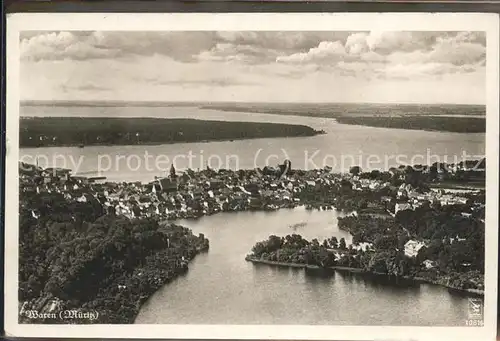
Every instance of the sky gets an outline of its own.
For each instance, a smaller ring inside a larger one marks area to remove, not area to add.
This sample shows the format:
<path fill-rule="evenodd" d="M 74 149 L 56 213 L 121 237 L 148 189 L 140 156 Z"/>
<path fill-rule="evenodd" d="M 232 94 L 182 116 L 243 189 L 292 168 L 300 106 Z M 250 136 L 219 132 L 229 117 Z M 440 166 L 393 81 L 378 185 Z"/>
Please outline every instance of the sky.
<path fill-rule="evenodd" d="M 383 32 L 257 32 L 253 31 L 189 32 L 162 32 L 70 31 L 55 32 L 25 31 L 20 36 L 21 63 L 20 68 L 20 91 L 22 100 L 109 100 L 113 101 L 288 102 L 431 103 L 486 104 L 486 38 L 484 32 L 413 32 L 405 31 Z"/>

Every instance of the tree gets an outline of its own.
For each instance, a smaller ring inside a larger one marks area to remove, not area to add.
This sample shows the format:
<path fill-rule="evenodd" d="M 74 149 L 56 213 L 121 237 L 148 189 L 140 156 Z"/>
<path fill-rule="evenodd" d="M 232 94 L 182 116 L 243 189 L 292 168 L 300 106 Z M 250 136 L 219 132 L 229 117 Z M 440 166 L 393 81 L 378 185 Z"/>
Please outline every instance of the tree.
<path fill-rule="evenodd" d="M 381 174 L 382 173 L 378 170 L 372 170 L 370 173 L 370 178 L 373 180 L 379 179 L 379 178 Z"/>
<path fill-rule="evenodd" d="M 340 183 L 340 187 L 342 191 L 346 190 L 348 191 L 352 190 L 352 185 L 351 181 L 350 181 L 346 179 L 342 179 Z"/>
<path fill-rule="evenodd" d="M 281 238 L 275 235 L 271 235 L 268 240 L 267 243 L 267 252 L 270 252 L 278 250 L 281 246 L 282 245 L 282 241 Z"/>
<path fill-rule="evenodd" d="M 331 248 L 335 248 L 334 249 L 338 248 L 338 242 L 337 237 L 333 236 L 330 240 L 330 244 Z"/>
<path fill-rule="evenodd" d="M 374 244 L 375 248 L 380 249 L 389 250 L 393 250 L 398 247 L 398 239 L 395 235 L 391 235 L 383 236 L 385 235 L 380 235 L 375 239 Z"/>
<path fill-rule="evenodd" d="M 349 171 L 351 174 L 356 176 L 360 174 L 361 172 L 362 171 L 360 166 L 354 166 L 352 167 L 351 167 Z"/>
<path fill-rule="evenodd" d="M 362 242 L 363 242 L 362 235 L 362 233 L 360 232 L 356 233 L 354 233 L 352 237 L 352 243 L 356 245 Z"/>
<path fill-rule="evenodd" d="M 397 248 L 401 251 L 402 250 L 404 250 L 405 244 L 411 239 L 405 234 L 401 234 L 398 238 L 398 244 Z"/>
<path fill-rule="evenodd" d="M 386 252 L 378 252 L 380 253 L 375 253 L 370 260 L 368 264 L 368 269 L 370 272 L 381 273 L 387 273 L 387 261 L 389 258 L 389 254 Z"/>
<path fill-rule="evenodd" d="M 339 248 L 342 250 L 345 250 L 347 248 L 345 239 L 343 236 L 340 240 L 339 244 Z"/>

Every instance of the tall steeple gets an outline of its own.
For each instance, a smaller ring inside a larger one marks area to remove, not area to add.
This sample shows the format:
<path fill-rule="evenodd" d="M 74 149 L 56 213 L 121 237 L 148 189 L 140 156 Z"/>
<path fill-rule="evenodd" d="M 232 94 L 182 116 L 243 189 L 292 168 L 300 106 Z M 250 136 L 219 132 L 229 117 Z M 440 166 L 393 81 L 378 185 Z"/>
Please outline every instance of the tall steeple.
<path fill-rule="evenodd" d="M 170 170 L 170 176 L 172 179 L 176 178 L 176 171 L 174 166 L 172 163 Z"/>

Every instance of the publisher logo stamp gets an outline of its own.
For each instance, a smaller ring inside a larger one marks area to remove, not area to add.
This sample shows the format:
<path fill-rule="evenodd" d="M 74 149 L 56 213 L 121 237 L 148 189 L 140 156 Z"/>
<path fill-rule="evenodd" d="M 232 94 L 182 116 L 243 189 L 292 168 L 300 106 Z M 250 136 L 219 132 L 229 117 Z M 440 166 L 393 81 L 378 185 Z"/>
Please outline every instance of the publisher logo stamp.
<path fill-rule="evenodd" d="M 483 303 L 481 299 L 477 298 L 469 298 L 468 303 L 468 318 L 477 320 L 478 319 L 483 319 Z"/>

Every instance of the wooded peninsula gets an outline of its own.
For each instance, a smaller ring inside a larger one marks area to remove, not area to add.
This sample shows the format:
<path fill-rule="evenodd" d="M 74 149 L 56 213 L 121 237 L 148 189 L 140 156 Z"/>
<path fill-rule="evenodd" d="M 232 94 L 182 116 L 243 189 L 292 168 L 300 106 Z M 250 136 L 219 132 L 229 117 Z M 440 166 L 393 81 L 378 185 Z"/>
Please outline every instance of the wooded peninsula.
<path fill-rule="evenodd" d="M 20 147 L 76 146 L 99 145 L 130 145 L 163 144 L 186 142 L 200 142 L 260 138 L 312 136 L 323 133 L 305 125 L 300 125 L 269 123 L 215 121 L 188 119 L 133 118 L 113 118 L 101 117 L 97 118 L 81 117 L 33 117 L 20 119 Z"/>
<path fill-rule="evenodd" d="M 459 117 L 437 116 L 416 116 L 408 116 L 368 117 L 353 117 L 341 116 L 336 118 L 337 122 L 342 124 L 359 125 L 384 128 L 390 128 L 416 130 L 435 131 L 441 131 L 461 133 L 486 133 L 486 119 L 482 117 Z"/>

